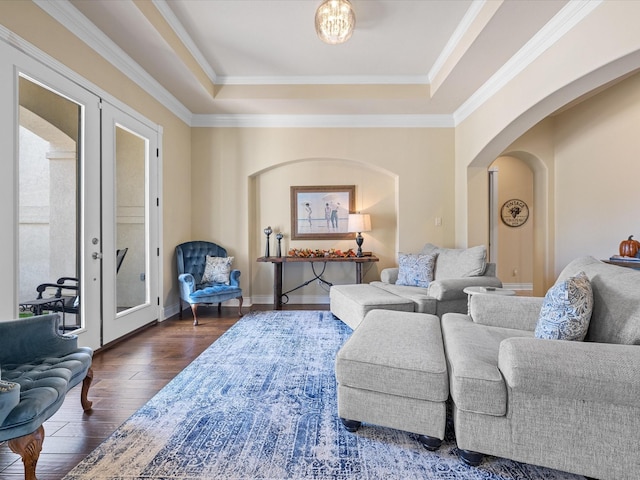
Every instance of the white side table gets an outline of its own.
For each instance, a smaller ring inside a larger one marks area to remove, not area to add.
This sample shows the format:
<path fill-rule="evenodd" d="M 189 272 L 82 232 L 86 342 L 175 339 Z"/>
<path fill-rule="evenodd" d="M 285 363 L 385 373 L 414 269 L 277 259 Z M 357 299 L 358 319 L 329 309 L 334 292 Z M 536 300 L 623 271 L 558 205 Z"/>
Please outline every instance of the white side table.
<path fill-rule="evenodd" d="M 470 300 L 473 295 L 483 294 L 488 295 L 495 295 L 512 296 L 516 295 L 516 292 L 517 291 L 503 288 L 491 287 L 471 286 L 473 287 L 467 287 L 462 290 L 468 295 L 468 314 L 470 314 Z"/>

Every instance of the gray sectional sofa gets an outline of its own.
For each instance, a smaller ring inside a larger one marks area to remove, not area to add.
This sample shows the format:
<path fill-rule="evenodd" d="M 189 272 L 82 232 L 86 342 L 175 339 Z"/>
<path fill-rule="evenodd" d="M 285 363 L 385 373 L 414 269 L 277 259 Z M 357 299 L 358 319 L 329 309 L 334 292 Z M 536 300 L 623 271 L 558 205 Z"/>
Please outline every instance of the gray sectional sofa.
<path fill-rule="evenodd" d="M 476 286 L 501 288 L 503 283 L 496 277 L 495 264 L 486 262 L 486 246 L 477 246 L 466 249 L 457 249 L 443 248 L 427 243 L 418 255 L 427 256 L 432 255 L 435 260 L 432 277 L 427 286 L 402 285 L 398 282 L 400 267 L 388 268 L 381 271 L 381 280 L 359 285 L 334 285 L 330 291 L 330 311 L 352 328 L 356 328 L 369 311 L 377 309 L 427 313 L 439 316 L 447 312 L 467 312 L 467 295 L 462 291 L 467 287 Z"/>
<path fill-rule="evenodd" d="M 640 271 L 606 264 L 591 257 L 582 257 L 565 266 L 555 285 L 584 272 L 589 279 L 592 296 L 592 306 L 585 342 L 537 338 L 534 334 L 545 299 L 519 296 L 475 295 L 470 298 L 468 314 L 445 313 L 440 320 L 442 343 L 438 334 L 429 334 L 429 340 L 416 343 L 411 339 L 424 337 L 426 324 L 432 326 L 437 317 L 429 315 L 427 324 L 404 316 L 423 314 L 387 311 L 374 321 L 385 326 L 377 332 L 368 324 L 369 314 L 338 353 L 336 360 L 339 414 L 349 429 L 355 431 L 361 422 L 384 425 L 434 437 L 442 438 L 443 420 L 441 415 L 434 415 L 429 426 L 423 418 L 413 427 L 409 426 L 418 406 L 425 403 L 433 410 L 442 399 L 440 389 L 447 383 L 434 377 L 441 365 L 429 363 L 425 368 L 425 358 L 445 358 L 451 408 L 457 443 L 462 460 L 472 465 L 480 464 L 484 455 L 493 455 L 600 479 L 630 480 L 640 478 L 640 456 L 637 450 L 640 443 Z M 398 378 L 426 379 L 437 391 L 426 392 L 413 385 L 403 389 L 397 386 Z M 373 383 L 354 376 L 354 365 L 362 361 L 367 363 L 368 372 L 359 367 L 359 376 L 371 376 L 370 371 L 380 371 Z M 425 370 L 422 374 L 410 373 L 411 369 Z"/>

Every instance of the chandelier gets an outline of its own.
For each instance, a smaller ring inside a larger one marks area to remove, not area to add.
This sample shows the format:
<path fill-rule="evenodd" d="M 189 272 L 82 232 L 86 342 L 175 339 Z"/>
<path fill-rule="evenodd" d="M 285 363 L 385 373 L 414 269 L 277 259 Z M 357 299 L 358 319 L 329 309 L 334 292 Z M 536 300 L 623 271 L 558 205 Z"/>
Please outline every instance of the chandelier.
<path fill-rule="evenodd" d="M 315 26 L 317 34 L 322 41 L 328 44 L 338 44 L 346 42 L 352 35 L 355 24 L 355 14 L 349 0 L 325 0 L 317 9 L 315 17 Z"/>

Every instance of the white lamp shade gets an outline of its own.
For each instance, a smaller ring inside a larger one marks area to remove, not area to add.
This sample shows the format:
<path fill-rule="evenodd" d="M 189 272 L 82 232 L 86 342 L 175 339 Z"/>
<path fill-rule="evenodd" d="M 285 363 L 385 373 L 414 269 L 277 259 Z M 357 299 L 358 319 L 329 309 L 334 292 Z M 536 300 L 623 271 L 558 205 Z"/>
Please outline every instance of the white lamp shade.
<path fill-rule="evenodd" d="M 348 219 L 348 232 L 353 232 L 358 233 L 371 231 L 371 222 L 369 214 L 349 214 Z"/>

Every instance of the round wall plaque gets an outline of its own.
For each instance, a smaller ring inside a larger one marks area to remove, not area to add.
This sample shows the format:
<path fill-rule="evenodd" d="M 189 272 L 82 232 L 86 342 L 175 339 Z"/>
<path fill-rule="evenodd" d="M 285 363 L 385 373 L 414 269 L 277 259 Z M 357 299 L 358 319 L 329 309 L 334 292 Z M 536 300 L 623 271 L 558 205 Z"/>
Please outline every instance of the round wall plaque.
<path fill-rule="evenodd" d="M 501 209 L 501 218 L 504 224 L 511 227 L 518 227 L 524 224 L 528 220 L 529 214 L 529 210 L 528 206 L 524 201 L 517 199 L 511 199 L 504 203 Z"/>

